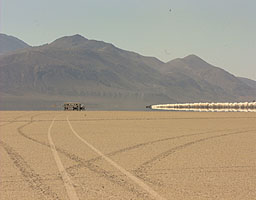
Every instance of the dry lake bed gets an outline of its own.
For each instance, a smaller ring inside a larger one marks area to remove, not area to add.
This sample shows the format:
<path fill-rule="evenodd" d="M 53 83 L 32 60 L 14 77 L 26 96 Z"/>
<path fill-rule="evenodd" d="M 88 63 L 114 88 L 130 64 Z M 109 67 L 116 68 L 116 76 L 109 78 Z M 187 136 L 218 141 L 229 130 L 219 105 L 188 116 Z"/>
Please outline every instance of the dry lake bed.
<path fill-rule="evenodd" d="M 124 199 L 157 199 L 194 200 L 200 199 L 245 200 L 256 199 L 256 113 L 218 113 L 176 112 L 139 112 L 85 111 L 81 112 L 19 111 L 0 111 L 0 200 L 38 200 L 42 199 L 57 200 L 81 200 L 88 199 L 93 200 Z"/>

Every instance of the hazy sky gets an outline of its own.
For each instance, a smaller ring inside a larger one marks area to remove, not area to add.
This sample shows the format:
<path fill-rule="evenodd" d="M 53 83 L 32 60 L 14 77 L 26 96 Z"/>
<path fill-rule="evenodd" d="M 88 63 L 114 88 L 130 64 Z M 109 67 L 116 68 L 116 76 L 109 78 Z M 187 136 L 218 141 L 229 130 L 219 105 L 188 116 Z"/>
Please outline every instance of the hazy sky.
<path fill-rule="evenodd" d="M 256 0 L 0 0 L 0 32 L 18 37 L 31 45 L 39 45 L 50 42 L 64 35 L 80 34 L 89 39 L 101 40 L 112 43 L 120 48 L 137 52 L 143 55 L 150 56 L 154 56 L 165 62 L 178 57 L 183 57 L 190 54 L 196 54 L 210 63 L 225 69 L 233 74 L 250 78 L 256 80 Z"/>

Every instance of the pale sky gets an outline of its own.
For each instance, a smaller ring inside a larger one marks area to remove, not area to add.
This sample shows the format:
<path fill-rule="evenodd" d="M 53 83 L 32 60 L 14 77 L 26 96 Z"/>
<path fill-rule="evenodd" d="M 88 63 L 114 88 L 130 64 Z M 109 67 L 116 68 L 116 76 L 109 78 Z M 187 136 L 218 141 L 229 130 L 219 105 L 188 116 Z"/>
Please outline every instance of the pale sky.
<path fill-rule="evenodd" d="M 93 39 L 100 40 L 111 43 L 120 48 L 136 52 L 146 56 L 153 56 L 158 58 L 163 61 L 168 61 L 178 57 L 184 57 L 190 54 L 195 54 L 212 64 L 222 68 L 237 76 L 247 77 L 256 80 L 256 0 L 0 0 L 0 32 L 17 37 L 29 44 L 34 46 L 49 43 L 62 36 L 80 34 L 89 39 Z"/>

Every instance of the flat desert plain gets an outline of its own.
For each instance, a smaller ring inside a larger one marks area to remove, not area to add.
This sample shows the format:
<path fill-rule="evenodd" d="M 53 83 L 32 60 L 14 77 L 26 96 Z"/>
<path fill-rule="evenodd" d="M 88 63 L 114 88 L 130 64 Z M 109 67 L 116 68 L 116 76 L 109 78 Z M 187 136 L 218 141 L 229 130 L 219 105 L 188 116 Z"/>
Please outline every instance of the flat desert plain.
<path fill-rule="evenodd" d="M 256 113 L 218 113 L 176 112 L 152 112 L 94 111 L 70 112 L 58 111 L 54 112 L 46 111 L 0 111 L 0 200 L 38 200 L 42 199 L 57 200 L 81 200 L 88 199 L 92 200 L 125 199 L 173 199 L 177 200 L 204 199 L 241 200 L 256 199 Z"/>

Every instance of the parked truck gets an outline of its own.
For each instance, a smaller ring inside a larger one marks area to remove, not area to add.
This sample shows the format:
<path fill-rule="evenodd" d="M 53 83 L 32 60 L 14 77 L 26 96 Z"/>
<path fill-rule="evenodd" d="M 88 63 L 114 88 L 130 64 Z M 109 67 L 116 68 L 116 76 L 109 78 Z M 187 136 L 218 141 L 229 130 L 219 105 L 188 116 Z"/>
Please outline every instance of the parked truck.
<path fill-rule="evenodd" d="M 77 102 L 66 102 L 68 103 L 64 103 L 64 111 L 80 111 L 85 110 L 85 108 L 84 104 Z"/>

